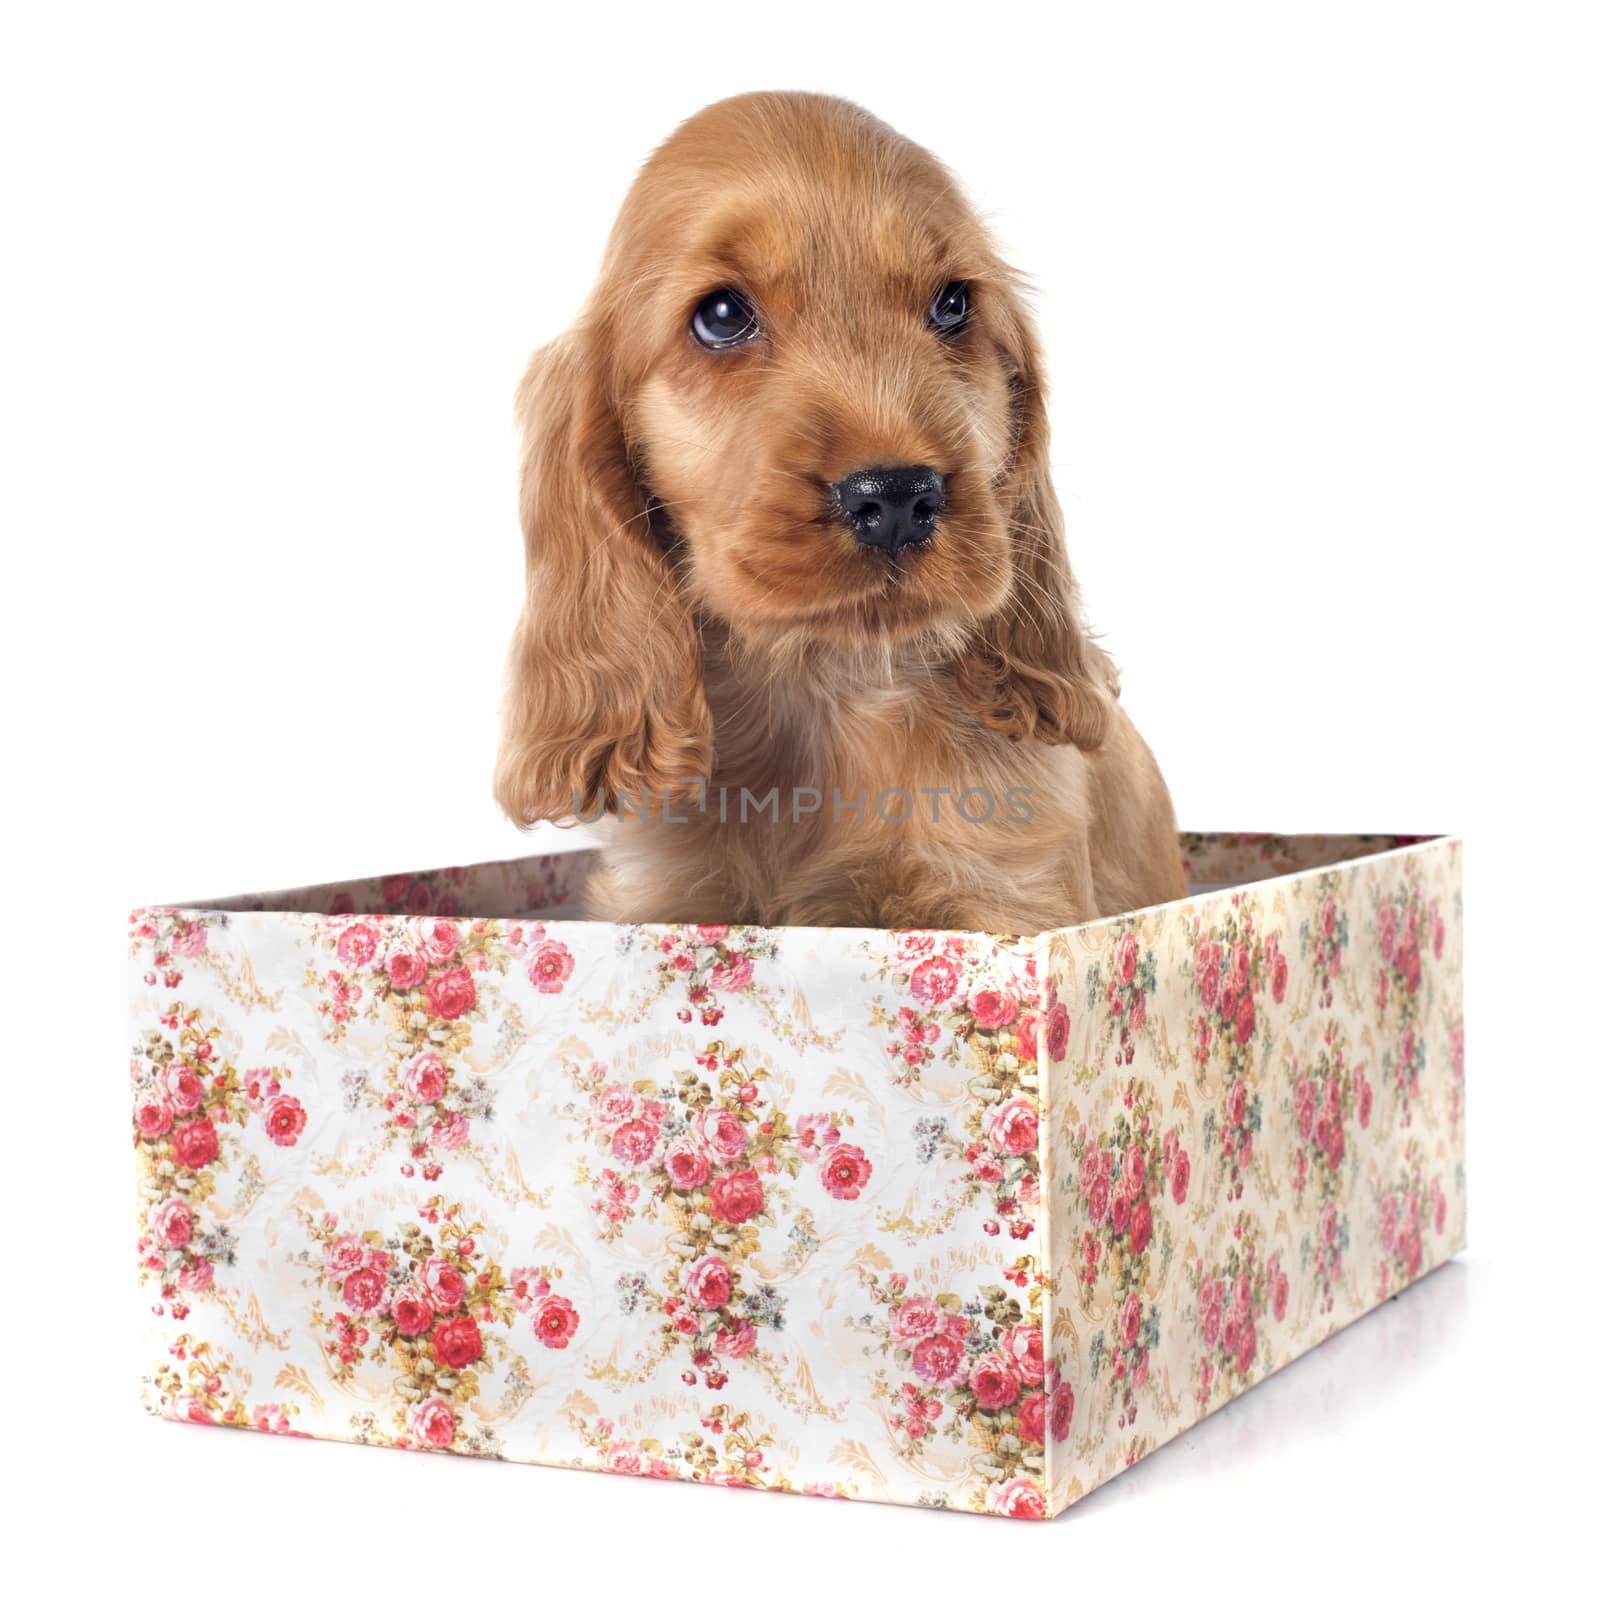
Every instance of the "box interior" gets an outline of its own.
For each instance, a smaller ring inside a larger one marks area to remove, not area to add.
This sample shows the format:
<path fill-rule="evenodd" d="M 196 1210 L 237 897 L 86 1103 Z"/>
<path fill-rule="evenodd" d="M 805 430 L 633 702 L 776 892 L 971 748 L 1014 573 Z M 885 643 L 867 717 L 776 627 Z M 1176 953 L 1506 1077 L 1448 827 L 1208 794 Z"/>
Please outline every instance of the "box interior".
<path fill-rule="evenodd" d="M 313 914 L 411 914 L 455 917 L 573 921 L 583 920 L 582 885 L 600 852 L 594 847 L 548 855 L 306 886 L 288 890 L 180 903 L 191 910 L 260 911 Z M 1188 832 L 1180 835 L 1189 894 L 1212 892 L 1385 853 L 1437 836 L 1384 834 L 1292 835 L 1257 833 Z"/>

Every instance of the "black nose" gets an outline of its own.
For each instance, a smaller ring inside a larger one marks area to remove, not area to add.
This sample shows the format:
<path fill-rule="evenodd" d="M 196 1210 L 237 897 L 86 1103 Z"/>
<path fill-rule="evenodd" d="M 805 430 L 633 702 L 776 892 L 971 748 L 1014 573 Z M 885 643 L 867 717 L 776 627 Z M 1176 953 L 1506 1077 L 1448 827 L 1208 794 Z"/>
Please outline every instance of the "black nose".
<path fill-rule="evenodd" d="M 921 465 L 895 468 L 873 467 L 852 472 L 833 486 L 839 511 L 860 544 L 892 554 L 904 547 L 922 545 L 931 540 L 945 498 L 943 477 L 932 467 Z"/>

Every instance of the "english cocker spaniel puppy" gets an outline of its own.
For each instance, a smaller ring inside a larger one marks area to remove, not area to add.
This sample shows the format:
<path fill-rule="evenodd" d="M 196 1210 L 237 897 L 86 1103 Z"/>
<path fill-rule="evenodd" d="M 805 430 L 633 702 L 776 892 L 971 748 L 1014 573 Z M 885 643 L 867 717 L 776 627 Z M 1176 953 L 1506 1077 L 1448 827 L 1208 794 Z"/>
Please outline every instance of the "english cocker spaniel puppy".
<path fill-rule="evenodd" d="M 519 392 L 528 595 L 513 648 L 495 792 L 518 823 L 612 815 L 611 838 L 590 886 L 589 913 L 604 920 L 921 927 L 1032 932 L 1181 897 L 1185 888 L 1170 799 L 1155 762 L 1119 704 L 1116 671 L 1083 631 L 1050 477 L 1040 356 L 1015 278 L 939 161 L 853 104 L 809 93 L 754 93 L 719 103 L 692 117 L 650 157 L 622 205 L 595 290 L 573 329 L 536 354 Z"/>

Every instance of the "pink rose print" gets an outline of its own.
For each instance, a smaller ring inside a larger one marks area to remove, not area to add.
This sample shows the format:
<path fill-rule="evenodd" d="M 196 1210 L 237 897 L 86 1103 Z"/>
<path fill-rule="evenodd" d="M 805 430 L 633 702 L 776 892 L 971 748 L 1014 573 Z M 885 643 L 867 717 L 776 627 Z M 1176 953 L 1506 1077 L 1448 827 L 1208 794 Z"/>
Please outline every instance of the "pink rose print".
<path fill-rule="evenodd" d="M 1047 1510 L 1041 1490 L 1033 1480 L 1019 1477 L 990 1492 L 990 1509 L 996 1513 L 1014 1518 L 1040 1520 L 1046 1518 Z"/>
<path fill-rule="evenodd" d="M 1319 1309 L 1328 1314 L 1334 1309 L 1336 1291 L 1344 1279 L 1344 1254 L 1350 1243 L 1349 1221 L 1345 1211 L 1345 1129 L 1352 1115 L 1364 1126 L 1363 1114 L 1370 1116 L 1371 1096 L 1362 1067 L 1348 1069 L 1342 1026 L 1331 1022 L 1322 1029 L 1316 1056 L 1310 1063 L 1298 1057 L 1290 1063 L 1290 1086 L 1283 1107 L 1298 1138 L 1291 1157 L 1290 1178 L 1297 1212 L 1320 1218 L 1317 1227 L 1305 1235 L 1300 1252 L 1311 1268 Z"/>
<path fill-rule="evenodd" d="M 1146 1084 L 1134 1079 L 1128 1085 L 1111 1134 L 1101 1133 L 1092 1144 L 1082 1124 L 1069 1144 L 1077 1159 L 1077 1189 L 1086 1225 L 1077 1238 L 1076 1267 L 1080 1293 L 1087 1307 L 1100 1276 L 1110 1273 L 1109 1288 L 1116 1313 L 1111 1331 L 1096 1331 L 1090 1342 L 1090 1375 L 1097 1381 L 1108 1367 L 1119 1428 L 1131 1428 L 1138 1417 L 1140 1398 L 1161 1333 L 1159 1309 L 1150 1302 L 1159 1283 L 1157 1259 L 1171 1249 L 1170 1208 L 1185 1203 L 1190 1163 L 1174 1127 L 1159 1133 L 1154 1123 L 1155 1100 Z"/>
<path fill-rule="evenodd" d="M 430 1147 L 435 1151 L 458 1149 L 468 1141 L 469 1127 L 467 1118 L 453 1111 L 448 1111 L 434 1117 L 429 1130 Z"/>
<path fill-rule="evenodd" d="M 1443 1233 L 1449 1209 L 1438 1177 L 1424 1178 L 1422 1145 L 1411 1139 L 1405 1146 L 1400 1174 L 1379 1197 L 1379 1235 L 1386 1259 L 1380 1264 L 1379 1279 L 1382 1294 L 1393 1294 L 1422 1275 L 1426 1265 L 1425 1234 L 1430 1218 L 1436 1234 Z"/>
<path fill-rule="evenodd" d="M 436 1256 L 425 1261 L 416 1269 L 416 1278 L 420 1288 L 433 1306 L 442 1311 L 450 1311 L 461 1305 L 466 1293 L 466 1280 L 462 1271 L 447 1257 Z"/>
<path fill-rule="evenodd" d="M 386 1280 L 380 1273 L 368 1267 L 363 1267 L 350 1274 L 343 1285 L 343 1299 L 345 1304 L 357 1313 L 366 1313 L 375 1310 L 383 1303 L 386 1293 Z"/>
<path fill-rule="evenodd" d="M 464 1015 L 474 1007 L 477 998 L 476 986 L 471 974 L 465 968 L 455 967 L 436 974 L 428 980 L 426 991 L 426 1006 L 431 1014 L 444 1020 L 453 1020 Z"/>
<path fill-rule="evenodd" d="M 1124 1302 L 1118 1317 L 1118 1330 L 1124 1345 L 1131 1347 L 1137 1344 L 1139 1340 L 1141 1306 L 1137 1295 L 1130 1294 Z"/>
<path fill-rule="evenodd" d="M 1190 1164 L 1188 1154 L 1180 1149 L 1175 1152 L 1172 1164 L 1171 1188 L 1174 1201 L 1180 1205 L 1186 1200 L 1190 1171 Z"/>
<path fill-rule="evenodd" d="M 927 1383 L 938 1385 L 950 1383 L 962 1369 L 964 1358 L 964 1344 L 960 1338 L 944 1332 L 921 1341 L 912 1351 L 912 1370 Z"/>
<path fill-rule="evenodd" d="M 710 969 L 709 984 L 712 989 L 734 994 L 747 987 L 754 976 L 754 966 L 749 956 L 741 952 L 733 955 L 727 960 L 716 964 Z"/>
<path fill-rule="evenodd" d="M 1422 1015 L 1424 956 L 1434 942 L 1442 952 L 1442 921 L 1437 942 L 1429 940 L 1429 917 L 1438 918 L 1437 902 L 1425 906 L 1414 858 L 1404 863 L 1404 880 L 1392 897 L 1378 904 L 1377 917 L 1382 963 L 1377 974 L 1376 1003 L 1381 1018 L 1392 1016 L 1399 1033 L 1399 1046 L 1384 1051 L 1382 1070 L 1385 1081 L 1395 1084 L 1399 1101 L 1401 1127 L 1409 1127 L 1426 1065 L 1426 1052 L 1415 1030 Z"/>
<path fill-rule="evenodd" d="M 1115 1133 L 1089 1144 L 1087 1127 L 1080 1125 L 1071 1145 L 1077 1156 L 1077 1190 L 1088 1226 L 1080 1236 L 1077 1255 L 1079 1280 L 1085 1295 L 1094 1287 L 1108 1259 L 1118 1263 L 1116 1288 L 1121 1300 L 1146 1286 L 1151 1247 L 1157 1236 L 1158 1209 L 1170 1184 L 1172 1204 L 1183 1205 L 1187 1195 L 1189 1160 L 1172 1128 L 1158 1135 L 1152 1121 L 1153 1100 L 1147 1085 L 1132 1080 L 1124 1095 Z"/>
<path fill-rule="evenodd" d="M 1051 1438 L 1057 1442 L 1062 1442 L 1069 1436 L 1074 1410 L 1074 1393 L 1070 1383 L 1057 1377 L 1048 1391 L 1049 1425 Z"/>
<path fill-rule="evenodd" d="M 1016 1053 L 1022 1060 L 1033 1061 L 1037 1059 L 1037 1019 L 1031 1012 L 1018 1021 L 1016 1032 Z M 1065 1038 L 1061 1044 L 1065 1049 Z"/>
<path fill-rule="evenodd" d="M 1007 990 L 985 989 L 973 995 L 970 1009 L 978 1027 L 990 1030 L 1001 1028 L 1015 1021 L 1019 1011 L 1018 1001 L 1015 994 Z"/>
<path fill-rule="evenodd" d="M 743 1123 L 739 1116 L 724 1107 L 712 1107 L 700 1113 L 696 1121 L 696 1131 L 718 1166 L 738 1160 L 745 1150 L 747 1139 Z"/>
<path fill-rule="evenodd" d="M 903 966 L 916 967 L 934 954 L 938 947 L 940 935 L 927 931 L 907 931 L 895 935 L 895 960 Z"/>
<path fill-rule="evenodd" d="M 799 1394 L 763 1342 L 784 1328 L 784 1295 L 756 1277 L 750 1259 L 774 1248 L 767 1230 L 789 1213 L 782 1238 L 791 1254 L 817 1248 L 810 1206 L 822 1192 L 843 1203 L 859 1199 L 871 1175 L 871 1161 L 862 1149 L 840 1137 L 849 1115 L 807 1112 L 796 1118 L 767 1100 L 768 1068 L 747 1066 L 743 1053 L 715 1041 L 659 1088 L 629 1072 L 626 1085 L 612 1078 L 606 1063 L 568 1063 L 578 1093 L 576 1115 L 585 1132 L 624 1170 L 601 1169 L 591 1205 L 603 1239 L 613 1239 L 640 1213 L 658 1219 L 675 1244 L 661 1267 L 626 1275 L 618 1287 L 625 1315 L 644 1307 L 658 1319 L 644 1370 L 673 1352 L 684 1354 L 683 1384 L 718 1391 L 728 1383 L 730 1365 L 746 1361 L 800 1411 L 826 1409 L 826 1401 Z M 798 1186 L 810 1166 L 816 1187 L 808 1197 Z M 692 1239 L 697 1252 L 687 1261 L 678 1251 Z"/>
<path fill-rule="evenodd" d="M 755 1325 L 742 1319 L 736 1320 L 720 1329 L 714 1337 L 713 1345 L 717 1355 L 725 1360 L 737 1360 L 755 1348 L 757 1333 Z"/>
<path fill-rule="evenodd" d="M 888 1047 L 896 1084 L 913 1084 L 934 1061 L 972 1074 L 975 1093 L 966 1106 L 964 1136 L 944 1118 L 926 1117 L 917 1123 L 917 1158 L 926 1164 L 941 1156 L 960 1167 L 927 1225 L 932 1233 L 942 1232 L 963 1207 L 982 1195 L 994 1208 L 984 1232 L 1024 1240 L 1035 1231 L 1039 1200 L 1037 1056 L 1042 1028 L 1045 1050 L 1064 1053 L 1069 1026 L 1066 1012 L 1051 984 L 1041 984 L 1032 958 L 1002 963 L 975 941 L 959 935 L 920 933 L 898 935 L 883 974 L 910 1002 L 892 1011 L 880 1001 L 875 1009 L 892 1034 Z"/>
<path fill-rule="evenodd" d="M 203 1169 L 218 1158 L 219 1144 L 215 1125 L 207 1115 L 179 1123 L 172 1131 L 170 1146 L 171 1159 L 180 1166 L 192 1170 Z"/>
<path fill-rule="evenodd" d="M 148 1094 L 136 1102 L 134 1114 L 135 1126 L 141 1138 L 151 1141 L 158 1140 L 170 1131 L 173 1125 L 172 1107 L 164 1095 Z"/>
<path fill-rule="evenodd" d="M 758 979 L 763 963 L 772 961 L 779 953 L 779 935 L 767 929 L 721 925 L 689 925 L 660 932 L 641 929 L 641 941 L 661 952 L 654 985 L 634 997 L 634 1003 L 642 1008 L 676 989 L 683 989 L 686 1001 L 677 1011 L 677 1019 L 685 1025 L 697 1019 L 706 1027 L 715 1027 L 723 1018 L 725 1001 L 738 994 L 754 1001 L 771 1024 L 787 1031 L 788 1025 L 779 1021 L 773 999 Z"/>
<path fill-rule="evenodd" d="M 346 1096 L 377 1101 L 384 1110 L 383 1144 L 401 1146 L 400 1173 L 432 1183 L 440 1177 L 448 1154 L 468 1147 L 473 1129 L 493 1113 L 493 1092 L 485 1076 L 467 1065 L 475 1024 L 483 1020 L 480 988 L 487 975 L 506 974 L 513 959 L 529 959 L 546 980 L 544 992 L 558 993 L 566 971 L 564 946 L 547 938 L 543 924 L 455 918 L 461 874 L 445 873 L 431 880 L 401 876 L 385 882 L 384 905 L 440 913 L 432 917 L 372 914 L 338 924 L 317 942 L 332 963 L 322 976 L 320 1010 L 328 1037 L 338 1041 L 357 1020 L 382 1026 L 392 1042 L 382 1069 L 384 1082 L 367 1084 L 367 1071 L 348 1074 Z"/>
<path fill-rule="evenodd" d="M 186 1294 L 199 1294 L 214 1283 L 215 1265 L 212 1259 L 201 1257 L 191 1257 L 184 1262 L 177 1274 L 177 1287 Z M 175 1317 L 179 1314 L 178 1306 L 174 1304 L 173 1313 Z"/>
<path fill-rule="evenodd" d="M 673 1188 L 680 1191 L 689 1191 L 704 1185 L 710 1177 L 711 1167 L 703 1145 L 697 1140 L 687 1137 L 676 1139 L 667 1149 L 664 1158 L 665 1171 Z"/>
<path fill-rule="evenodd" d="M 760 1213 L 765 1202 L 763 1184 L 758 1174 L 748 1168 L 720 1173 L 711 1183 L 709 1189 L 710 1209 L 713 1217 L 736 1226 L 748 1221 Z"/>
<path fill-rule="evenodd" d="M 564 1349 L 576 1332 L 579 1324 L 578 1314 L 568 1299 L 552 1293 L 540 1301 L 534 1314 L 534 1326 L 537 1337 L 547 1348 Z"/>
<path fill-rule="evenodd" d="M 832 1118 L 826 1114 L 803 1114 L 796 1121 L 796 1140 L 801 1158 L 808 1163 L 815 1163 L 828 1146 L 839 1142 L 839 1131 Z"/>
<path fill-rule="evenodd" d="M 1035 1106 L 1029 1101 L 1019 1097 L 1011 1100 L 985 1114 L 984 1125 L 989 1141 L 995 1150 L 1004 1155 L 1021 1155 L 1036 1148 L 1038 1139 L 1038 1114 Z"/>
<path fill-rule="evenodd" d="M 1012 1405 L 1019 1397 L 1021 1385 L 1017 1370 L 1007 1358 L 997 1352 L 992 1352 L 981 1357 L 973 1364 L 968 1377 L 968 1385 L 979 1407 L 986 1410 L 996 1410 Z"/>
<path fill-rule="evenodd" d="M 528 970 L 530 980 L 540 993 L 549 994 L 559 993 L 574 970 L 574 959 L 566 946 L 558 941 L 546 940 L 534 946 Z"/>
<path fill-rule="evenodd" d="M 1150 1242 L 1153 1227 L 1151 1206 L 1147 1199 L 1140 1199 L 1132 1209 L 1127 1226 L 1129 1247 L 1135 1255 L 1142 1255 Z"/>
<path fill-rule="evenodd" d="M 304 1437 L 293 1427 L 292 1419 L 299 1409 L 292 1403 L 251 1406 L 231 1370 L 231 1362 L 213 1350 L 209 1342 L 190 1338 L 187 1333 L 179 1333 L 168 1348 L 169 1362 L 161 1368 L 157 1381 L 163 1411 L 175 1420 L 202 1425 L 216 1425 Z"/>
<path fill-rule="evenodd" d="M 1017 1409 L 1018 1436 L 1025 1442 L 1038 1445 L 1043 1443 L 1046 1417 L 1044 1395 L 1035 1391 L 1022 1400 Z"/>
<path fill-rule="evenodd" d="M 874 1341 L 867 1353 L 887 1363 L 876 1375 L 877 1392 L 890 1398 L 892 1434 L 898 1454 L 914 1459 L 938 1432 L 977 1447 L 991 1459 L 1010 1460 L 1018 1482 L 1039 1491 L 1044 1466 L 1043 1447 L 1046 1428 L 1070 1426 L 1072 1395 L 1045 1364 L 1043 1330 L 1017 1298 L 995 1287 L 967 1299 L 950 1293 L 907 1295 L 905 1274 L 883 1275 L 858 1265 L 857 1273 L 881 1316 L 871 1319 Z M 1030 1273 L 1021 1270 L 1013 1281 L 1026 1285 Z M 1046 1393 L 1047 1376 L 1056 1393 Z"/>
<path fill-rule="evenodd" d="M 910 989 L 912 996 L 925 1005 L 939 1006 L 948 1003 L 956 994 L 959 982 L 958 974 L 952 963 L 943 958 L 935 957 L 921 963 L 911 975 Z"/>
<path fill-rule="evenodd" d="M 1104 1038 L 1114 1046 L 1114 1065 L 1119 1068 L 1133 1064 L 1138 1039 L 1147 1022 L 1147 1000 L 1156 990 L 1156 958 L 1153 950 L 1142 949 L 1133 930 L 1127 928 L 1119 937 L 1103 972 L 1099 962 L 1091 966 L 1086 975 L 1087 997 L 1091 1011 L 1102 1011 L 1100 1023 Z"/>
<path fill-rule="evenodd" d="M 824 1186 L 835 1199 L 848 1201 L 857 1199 L 871 1175 L 872 1165 L 860 1148 L 851 1144 L 837 1143 L 828 1148 L 819 1165 L 819 1176 Z"/>
<path fill-rule="evenodd" d="M 413 1100 L 423 1104 L 433 1105 L 443 1099 L 450 1086 L 449 1068 L 441 1057 L 432 1051 L 419 1056 L 405 1069 L 402 1080 L 407 1095 Z"/>
<path fill-rule="evenodd" d="M 197 1072 L 180 1061 L 163 1069 L 158 1076 L 165 1099 L 175 1113 L 185 1115 L 195 1112 L 201 1107 L 205 1096 L 205 1086 Z"/>
<path fill-rule="evenodd" d="M 329 1240 L 324 1249 L 323 1270 L 328 1277 L 341 1279 L 365 1264 L 367 1255 L 366 1246 L 359 1236 L 347 1233 Z"/>
<path fill-rule="evenodd" d="M 946 1314 L 935 1300 L 925 1297 L 913 1297 L 902 1302 L 894 1308 L 889 1317 L 890 1336 L 900 1348 L 909 1349 L 940 1332 L 944 1327 Z"/>
<path fill-rule="evenodd" d="M 850 1490 L 837 1484 L 794 1485 L 785 1478 L 773 1475 L 767 1465 L 765 1448 L 771 1437 L 756 1430 L 749 1413 L 718 1404 L 701 1420 L 701 1432 L 685 1434 L 682 1448 L 656 1440 L 636 1441 L 618 1436 L 617 1426 L 608 1419 L 575 1418 L 574 1427 L 590 1451 L 593 1463 L 608 1472 L 661 1479 L 678 1478 L 736 1488 L 778 1488 L 843 1498 Z"/>
<path fill-rule="evenodd" d="M 409 1431 L 414 1441 L 423 1448 L 442 1450 L 449 1449 L 455 1438 L 457 1422 L 455 1413 L 440 1399 L 431 1399 L 411 1409 L 408 1419 Z"/>
<path fill-rule="evenodd" d="M 613 1130 L 634 1118 L 639 1109 L 639 1098 L 633 1091 L 619 1084 L 609 1084 L 592 1099 L 592 1119 L 599 1128 Z"/>
<path fill-rule="evenodd" d="M 683 1278 L 684 1292 L 691 1303 L 703 1309 L 715 1310 L 727 1305 L 732 1293 L 732 1279 L 726 1262 L 716 1255 L 707 1255 L 696 1260 L 686 1271 Z"/>
<path fill-rule="evenodd" d="M 332 1305 L 316 1316 L 326 1355 L 340 1370 L 366 1363 L 393 1376 L 390 1409 L 394 1433 L 377 1435 L 379 1441 L 472 1454 L 499 1453 L 492 1436 L 477 1431 L 472 1408 L 482 1381 L 506 1356 L 503 1329 L 528 1310 L 538 1342 L 551 1352 L 564 1349 L 578 1329 L 579 1315 L 568 1298 L 550 1291 L 560 1269 L 548 1266 L 517 1267 L 508 1277 L 481 1249 L 482 1224 L 467 1219 L 461 1206 L 434 1196 L 417 1209 L 418 1223 L 403 1223 L 377 1244 L 380 1234 L 341 1230 L 337 1217 L 297 1212 L 313 1246 L 298 1257 Z"/>
<path fill-rule="evenodd" d="M 358 969 L 371 963 L 378 951 L 378 938 L 376 931 L 369 924 L 357 923 L 339 934 L 336 947 L 340 962 L 348 968 Z"/>
<path fill-rule="evenodd" d="M 1215 1152 L 1223 1173 L 1224 1199 L 1237 1200 L 1243 1196 L 1243 1175 L 1251 1164 L 1255 1138 L 1262 1128 L 1262 1106 L 1255 1084 L 1256 1038 L 1262 1024 L 1259 1006 L 1269 998 L 1278 1005 L 1287 991 L 1288 971 L 1276 932 L 1263 936 L 1258 928 L 1256 902 L 1249 894 L 1234 894 L 1224 915 L 1204 929 L 1196 918 L 1188 922 L 1194 989 L 1201 1003 L 1190 1027 L 1194 1059 L 1202 1080 L 1212 1059 L 1219 1058 L 1223 1077 L 1222 1112 L 1208 1108 L 1202 1129 L 1204 1149 Z"/>
<path fill-rule="evenodd" d="M 1045 1369 L 1042 1328 L 1030 1323 L 1020 1324 L 1001 1336 L 1000 1345 L 1028 1384 L 1043 1383 Z"/>
<path fill-rule="evenodd" d="M 274 1144 L 285 1147 L 294 1145 L 307 1125 L 307 1116 L 299 1101 L 292 1096 L 280 1094 L 271 1100 L 263 1119 L 268 1136 Z"/>
<path fill-rule="evenodd" d="M 1061 1061 L 1065 1056 L 1070 1038 L 1070 1020 L 1065 1006 L 1057 1004 L 1050 1007 L 1046 1016 L 1045 1037 L 1047 1053 L 1051 1061 Z"/>
<path fill-rule="evenodd" d="M 1277 1306 L 1287 1309 L 1288 1285 L 1276 1255 L 1264 1262 L 1260 1255 L 1260 1224 L 1252 1214 L 1243 1212 L 1233 1228 L 1233 1241 L 1222 1260 L 1212 1264 L 1200 1261 L 1188 1270 L 1195 1297 L 1189 1316 L 1199 1328 L 1202 1344 L 1191 1375 L 1200 1406 L 1207 1407 L 1217 1392 L 1225 1399 L 1249 1386 L 1262 1374 L 1255 1368 L 1260 1347 L 1260 1325 L 1270 1316 L 1281 1321 Z"/>
<path fill-rule="evenodd" d="M 1334 983 L 1342 971 L 1345 951 L 1349 943 L 1348 919 L 1338 900 L 1341 890 L 1341 881 L 1336 875 L 1328 874 L 1319 879 L 1321 898 L 1315 914 L 1302 923 L 1300 941 L 1302 953 L 1309 958 L 1317 992 L 1316 1003 L 1319 1009 L 1328 1009 L 1334 1004 Z M 1272 991 L 1275 1000 L 1281 1000 L 1286 981 L 1286 965 L 1280 955 L 1272 973 Z"/>
<path fill-rule="evenodd" d="M 194 1228 L 193 1214 L 185 1203 L 176 1197 L 166 1201 L 156 1209 L 151 1218 L 151 1231 L 166 1250 L 181 1250 L 190 1242 Z"/>
<path fill-rule="evenodd" d="M 641 1119 L 633 1119 L 616 1129 L 610 1147 L 618 1160 L 634 1167 L 645 1165 L 653 1158 L 658 1141 L 658 1128 L 654 1123 Z"/>
<path fill-rule="evenodd" d="M 389 982 L 394 990 L 403 992 L 416 987 L 426 977 L 427 967 L 422 956 L 415 949 L 399 946 L 390 951 L 386 966 Z"/>
<path fill-rule="evenodd" d="M 424 1331 L 432 1324 L 435 1309 L 427 1296 L 416 1290 L 402 1290 L 395 1296 L 390 1310 L 396 1326 L 403 1335 L 412 1336 Z"/>

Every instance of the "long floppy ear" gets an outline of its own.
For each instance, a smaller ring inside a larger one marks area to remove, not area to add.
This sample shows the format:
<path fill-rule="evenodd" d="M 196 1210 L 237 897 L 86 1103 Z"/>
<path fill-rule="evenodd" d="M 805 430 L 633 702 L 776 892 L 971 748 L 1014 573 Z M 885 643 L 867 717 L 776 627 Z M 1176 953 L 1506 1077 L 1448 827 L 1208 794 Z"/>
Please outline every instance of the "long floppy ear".
<path fill-rule="evenodd" d="M 649 510 L 627 450 L 598 333 L 587 323 L 537 353 L 518 392 L 518 414 L 523 432 L 521 515 L 526 548 L 527 594 L 512 648 L 494 790 L 500 805 L 519 824 L 561 819 L 616 803 L 618 795 L 682 795 L 708 775 L 711 737 L 697 630 L 651 527 Z"/>
<path fill-rule="evenodd" d="M 1118 680 L 1110 662 L 1086 635 L 1079 620 L 1077 591 L 1067 559 L 1059 506 L 1050 480 L 1045 393 L 1036 337 L 1025 309 L 1008 286 L 996 283 L 983 305 L 992 309 L 1007 359 L 1014 443 L 1011 463 L 1000 492 L 1009 524 L 1013 579 L 1010 595 L 1000 610 L 985 621 L 957 665 L 957 681 L 988 727 L 1009 737 L 1093 749 L 1103 744 L 1110 731 Z"/>

